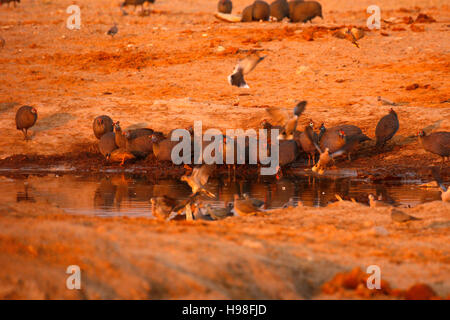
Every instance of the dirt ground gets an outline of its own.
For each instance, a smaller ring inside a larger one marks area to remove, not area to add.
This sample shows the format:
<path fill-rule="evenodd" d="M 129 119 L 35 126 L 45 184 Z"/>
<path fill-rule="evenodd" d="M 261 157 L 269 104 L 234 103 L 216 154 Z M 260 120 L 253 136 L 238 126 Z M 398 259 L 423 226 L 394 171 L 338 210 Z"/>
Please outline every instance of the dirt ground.
<path fill-rule="evenodd" d="M 117 1 L 25 1 L 16 8 L 0 6 L 0 35 L 5 41 L 0 54 L 0 168 L 15 168 L 31 164 L 77 166 L 86 170 L 98 170 L 107 164 L 97 153 L 91 124 L 95 116 L 106 113 L 126 126 L 147 126 L 165 132 L 174 128 L 191 126 L 195 120 L 203 120 L 203 128 L 256 128 L 266 116 L 264 108 L 270 106 L 292 108 L 299 99 L 309 101 L 299 126 L 307 125 L 310 119 L 328 126 L 344 123 L 357 124 L 372 139 L 377 122 L 390 108 L 376 99 L 381 96 L 398 104 L 394 108 L 399 116 L 400 130 L 382 155 L 373 151 L 373 141 L 363 147 L 356 162 L 339 162 L 338 167 L 354 167 L 370 178 L 389 177 L 413 171 L 423 178 L 429 178 L 428 166 L 441 162 L 439 158 L 424 151 L 413 137 L 420 128 L 429 131 L 450 131 L 450 7 L 446 1 L 376 1 L 381 9 L 382 27 L 381 31 L 367 31 L 358 49 L 348 41 L 331 36 L 340 26 L 366 27 L 366 9 L 373 1 L 322 0 L 324 20 L 315 19 L 312 24 L 268 23 L 228 23 L 215 19 L 216 1 L 156 1 L 145 17 L 129 8 L 129 16 L 122 16 Z M 5 271 L 0 277 L 0 298 L 212 298 L 368 298 L 348 290 L 327 295 L 319 289 L 337 273 L 376 264 L 381 267 L 383 278 L 394 288 L 405 289 L 416 283 L 428 283 L 442 298 L 450 295 L 449 205 L 435 202 L 404 210 L 424 219 L 409 226 L 391 225 L 387 210 L 372 211 L 361 205 L 345 203 L 326 209 L 302 208 L 275 211 L 264 217 L 238 217 L 217 223 L 185 222 L 166 223 L 145 219 L 79 217 L 64 214 L 50 203 L 32 204 L 1 203 L 0 208 L 0 264 Z M 253 49 L 267 56 L 246 78 L 251 88 L 246 90 L 228 86 L 227 78 L 237 61 Z M 35 106 L 38 111 L 38 121 L 32 129 L 32 140 L 27 142 L 15 127 L 14 118 L 17 108 L 24 104 Z M 79 264 L 85 277 L 82 291 L 70 291 L 65 288 L 65 268 L 71 264 Z M 75 3 L 81 7 L 81 30 L 66 29 L 66 7 Z M 235 0 L 233 12 L 238 13 L 251 1 Z M 437 22 L 414 22 L 420 12 L 432 17 Z M 120 31 L 113 39 L 105 34 L 115 21 Z M 442 172 L 444 180 L 449 181 L 450 168 L 447 161 Z"/>

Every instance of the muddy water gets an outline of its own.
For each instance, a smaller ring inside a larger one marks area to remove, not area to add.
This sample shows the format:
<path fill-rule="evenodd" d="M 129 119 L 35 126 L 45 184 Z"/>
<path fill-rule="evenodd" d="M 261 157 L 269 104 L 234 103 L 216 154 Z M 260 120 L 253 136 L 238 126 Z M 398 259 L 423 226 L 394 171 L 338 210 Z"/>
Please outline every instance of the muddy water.
<path fill-rule="evenodd" d="M 120 174 L 89 176 L 47 174 L 31 175 L 22 176 L 0 176 L 0 202 L 7 203 L 25 201 L 29 202 L 44 201 L 56 206 L 70 213 L 106 216 L 126 215 L 131 216 L 151 216 L 151 207 L 149 201 L 150 197 L 167 195 L 179 199 L 186 199 L 190 194 L 190 190 L 186 184 L 174 179 L 169 179 L 154 181 L 144 175 Z M 387 181 L 381 184 L 374 184 L 352 178 L 343 178 L 335 179 L 304 176 L 285 177 L 278 180 L 254 181 L 219 179 L 211 179 L 207 188 L 217 195 L 216 199 L 204 200 L 214 206 L 222 207 L 233 199 L 234 194 L 248 193 L 251 197 L 265 200 L 267 209 L 280 208 L 292 198 L 296 204 L 300 201 L 307 206 L 325 206 L 331 202 L 336 201 L 334 194 L 338 194 L 347 199 L 353 198 L 360 202 L 367 203 L 367 193 L 381 194 L 385 200 L 397 206 L 405 207 L 431 201 L 438 200 L 440 194 L 436 188 L 427 188 L 419 187 L 418 181 L 411 181 L 407 183 L 397 183 Z"/>

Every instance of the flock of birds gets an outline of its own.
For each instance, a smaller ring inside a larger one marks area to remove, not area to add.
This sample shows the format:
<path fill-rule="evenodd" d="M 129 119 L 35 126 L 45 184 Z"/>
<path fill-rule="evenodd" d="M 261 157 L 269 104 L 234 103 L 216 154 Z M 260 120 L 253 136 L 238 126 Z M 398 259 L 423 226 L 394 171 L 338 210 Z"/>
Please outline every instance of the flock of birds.
<path fill-rule="evenodd" d="M 296 104 L 291 114 L 282 108 L 269 107 L 265 110 L 270 120 L 263 119 L 260 127 L 267 130 L 267 145 L 273 144 L 271 130 L 277 129 L 279 133 L 276 141 L 279 145 L 279 171 L 277 175 L 281 173 L 282 168 L 296 161 L 302 152 L 308 156 L 308 164 L 313 164 L 312 170 L 320 174 L 339 156 L 346 155 L 351 161 L 351 155 L 357 151 L 360 144 L 371 139 L 356 125 L 344 124 L 326 128 L 324 124 L 315 132 L 313 119 L 305 126 L 303 131 L 297 130 L 298 121 L 307 104 L 306 100 Z M 125 163 L 127 159 L 143 159 L 149 157 L 161 162 L 172 163 L 171 152 L 179 141 L 171 141 L 171 130 L 168 135 L 149 128 L 122 130 L 119 121 L 114 122 L 108 115 L 100 115 L 93 120 L 93 132 L 98 141 L 99 150 L 108 161 Z M 180 178 L 192 188 L 192 195 L 186 200 L 178 200 L 167 196 L 151 198 L 154 217 L 171 219 L 183 212 L 187 220 L 198 219 L 217 220 L 234 214 L 245 215 L 260 213 L 265 202 L 247 197 L 242 199 L 236 193 L 233 205 L 227 204 L 225 208 L 215 208 L 203 205 L 200 196 L 216 198 L 216 195 L 207 189 L 206 185 L 210 176 L 218 165 L 208 165 L 204 164 L 196 167 L 185 166 L 187 173 Z M 427 135 L 423 130 L 418 132 L 418 140 L 425 150 L 441 156 L 444 162 L 450 155 L 450 132 L 434 132 Z M 399 121 L 397 113 L 391 108 L 388 113 L 380 119 L 375 129 L 376 141 L 375 148 L 380 151 L 389 142 L 399 129 Z M 30 106 L 21 106 L 16 113 L 16 127 L 23 132 L 25 139 L 29 139 L 28 130 L 37 122 L 37 110 Z M 435 166 L 431 171 L 441 190 L 442 201 L 450 202 L 450 190 L 445 187 Z M 375 199 L 374 195 L 369 195 L 370 208 L 389 205 L 380 199 Z M 414 217 L 407 218 L 395 208 L 392 211 L 393 220 L 397 219 L 416 220 Z M 227 151 L 225 142 L 222 151 L 225 163 Z M 249 144 L 247 139 L 245 144 L 247 156 Z M 193 128 L 188 128 L 189 133 L 193 136 Z M 236 168 L 236 164 L 227 165 L 230 173 L 230 166 Z M 228 137 L 224 136 L 224 143 Z M 319 159 L 315 161 L 318 153 Z M 235 139 L 235 149 L 237 144 Z"/>
<path fill-rule="evenodd" d="M 8 5 L 8 8 L 11 1 L 12 2 L 14 3 L 14 7 L 16 7 L 16 2 L 19 3 L 20 3 L 20 0 L 0 0 L 0 6 L 5 3 L 9 4 Z"/>
<path fill-rule="evenodd" d="M 250 5 L 244 8 L 240 18 L 240 22 L 261 21 L 281 21 L 288 18 L 290 22 L 302 22 L 304 23 L 310 21 L 316 17 L 321 17 L 323 20 L 322 11 L 322 7 L 320 3 L 316 1 L 312 1 L 294 0 L 287 2 L 287 0 L 276 0 L 269 5 L 267 2 L 260 0 L 256 0 Z M 224 14 L 231 14 L 232 10 L 232 0 L 219 0 L 218 5 L 218 12 Z"/>
<path fill-rule="evenodd" d="M 267 145 L 271 146 L 271 130 L 277 129 L 279 133 L 277 141 L 279 145 L 279 166 L 277 175 L 282 173 L 282 168 L 298 160 L 300 154 L 305 153 L 308 158 L 308 165 L 313 164 L 312 171 L 323 174 L 326 169 L 338 156 L 347 155 L 349 160 L 360 144 L 371 139 L 356 125 L 344 124 L 328 128 L 322 123 L 317 132 L 312 119 L 302 132 L 297 129 L 298 121 L 306 106 L 306 100 L 296 104 L 292 113 L 282 108 L 270 107 L 266 109 L 269 120 L 263 119 L 260 127 L 267 130 Z M 170 140 L 171 132 L 167 135 L 149 128 L 132 129 L 123 131 L 119 121 L 114 122 L 108 115 L 102 115 L 95 118 L 93 124 L 93 132 L 97 139 L 100 152 L 109 162 L 119 162 L 123 166 L 128 159 L 142 159 L 151 157 L 159 161 L 172 162 L 171 151 L 179 142 Z M 209 206 L 203 206 L 198 200 L 199 196 L 216 197 L 205 186 L 216 165 L 203 165 L 193 168 L 184 165 L 190 174 L 180 178 L 192 188 L 192 196 L 186 201 L 179 201 L 166 196 L 151 199 L 155 216 L 168 217 L 171 213 L 185 210 L 187 219 L 208 215 L 212 220 L 230 215 L 233 206 L 229 205 L 219 212 Z M 258 0 L 243 10 L 241 21 L 280 20 L 287 18 L 292 22 L 307 22 L 317 16 L 322 17 L 322 7 L 318 2 L 297 0 L 292 1 L 276 0 L 270 5 L 263 1 Z M 418 133 L 418 140 L 424 149 L 443 158 L 442 164 L 450 155 L 450 132 L 434 132 L 427 135 L 423 130 Z M 399 121 L 397 113 L 391 108 L 388 114 L 382 117 L 375 128 L 376 148 L 380 151 L 399 129 Z M 227 77 L 230 84 L 241 88 L 249 88 L 243 76 L 253 70 L 264 58 L 254 53 L 238 62 L 233 73 Z M 16 112 L 16 127 L 23 132 L 25 139 L 29 140 L 28 131 L 37 121 L 37 110 L 31 106 L 22 106 Z M 234 211 L 240 215 L 260 213 L 260 201 L 247 197 L 243 199 L 236 195 L 234 201 Z M 441 188 L 443 201 L 450 201 L 450 192 L 443 184 L 437 171 L 433 169 L 433 176 Z M 218 11 L 225 14 L 230 14 L 232 10 L 231 0 L 219 0 Z M 155 0 L 125 0 L 121 5 L 122 9 L 130 5 L 142 5 L 146 2 L 153 3 Z M 371 207 L 385 203 L 371 195 L 368 200 Z M 118 32 L 117 23 L 106 33 L 113 36 Z M 12 2 L 20 2 L 20 0 L 0 0 L 0 4 Z M 225 142 L 222 151 L 225 162 L 227 150 Z M 247 140 L 245 146 L 247 156 L 249 144 Z M 228 165 L 229 173 L 231 165 L 236 170 L 236 164 Z M 188 128 L 189 132 L 193 135 L 193 128 Z M 228 137 L 223 137 L 224 143 Z"/>

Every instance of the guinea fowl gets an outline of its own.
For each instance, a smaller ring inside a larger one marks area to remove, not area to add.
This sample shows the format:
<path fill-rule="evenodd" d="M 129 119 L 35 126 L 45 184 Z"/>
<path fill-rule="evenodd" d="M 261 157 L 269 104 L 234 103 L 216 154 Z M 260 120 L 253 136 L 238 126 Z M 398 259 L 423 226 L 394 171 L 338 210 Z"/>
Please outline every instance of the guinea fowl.
<path fill-rule="evenodd" d="M 441 190 L 441 197 L 442 201 L 446 202 L 450 202 L 450 188 L 445 187 L 445 186 L 442 181 L 437 168 L 433 166 L 432 170 L 432 174 L 437 183 Z"/>
<path fill-rule="evenodd" d="M 115 133 L 113 132 L 108 132 L 101 136 L 101 137 L 99 141 L 99 148 L 102 155 L 108 160 L 109 160 L 112 152 L 116 149 L 117 149 L 117 146 L 115 142 Z"/>
<path fill-rule="evenodd" d="M 139 136 L 135 138 L 132 138 L 132 134 L 130 132 L 126 132 L 124 135 L 127 141 L 126 142 L 126 150 L 131 153 L 135 156 L 139 158 L 144 158 L 146 157 L 153 152 L 153 144 L 152 135 L 145 135 Z"/>
<path fill-rule="evenodd" d="M 435 132 L 428 135 L 427 136 L 423 130 L 418 133 L 418 137 L 419 141 L 424 149 L 429 152 L 436 154 L 442 157 L 442 165 L 444 162 L 446 157 L 450 157 L 450 132 Z"/>
<path fill-rule="evenodd" d="M 395 111 L 391 108 L 388 114 L 382 117 L 378 123 L 376 127 L 375 133 L 376 137 L 376 147 L 379 148 L 383 147 L 386 143 L 388 141 L 395 135 L 399 128 L 399 124 L 398 117 Z"/>
<path fill-rule="evenodd" d="M 300 134 L 298 139 L 303 150 L 308 156 L 308 165 L 310 165 L 311 157 L 313 158 L 313 164 L 315 164 L 315 156 L 317 151 L 315 146 L 308 136 L 307 131 L 310 131 L 310 134 L 313 140 L 317 145 L 319 142 L 319 135 L 315 132 L 314 131 L 314 124 L 312 120 L 310 120 L 309 126 L 305 126 L 305 131 Z"/>
<path fill-rule="evenodd" d="M 304 0 L 293 0 L 288 2 L 289 11 L 289 15 L 290 17 L 290 13 L 293 12 L 294 7 L 296 4 L 297 3 L 304 2 Z"/>
<path fill-rule="evenodd" d="M 321 128 L 321 133 L 319 134 L 319 138 L 321 134 L 320 142 L 319 144 L 321 149 L 324 150 L 328 148 L 330 153 L 333 153 L 340 149 L 345 145 L 345 141 L 342 137 L 341 132 L 344 132 L 347 137 L 357 136 L 363 138 L 361 137 L 365 137 L 365 140 L 371 140 L 363 134 L 361 129 L 354 125 L 339 125 L 334 127 L 327 129 L 323 126 Z"/>
<path fill-rule="evenodd" d="M 118 121 L 114 123 L 114 131 L 116 134 L 116 144 L 117 144 L 119 148 L 125 148 L 126 146 L 127 140 L 131 139 L 135 139 L 142 136 L 149 136 L 153 134 L 157 134 L 152 129 L 148 128 L 141 128 L 128 130 L 125 132 L 122 131 L 120 126 L 120 122 Z"/>
<path fill-rule="evenodd" d="M 281 167 L 285 166 L 293 162 L 297 159 L 298 154 L 298 150 L 297 143 L 293 140 L 280 140 L 278 141 L 279 145 L 279 169 L 278 173 L 281 174 L 276 176 L 278 179 L 280 175 L 282 175 L 282 171 Z"/>
<path fill-rule="evenodd" d="M 266 2 L 259 0 L 258 0 L 253 3 L 253 7 L 252 14 L 253 21 L 268 21 L 270 17 L 270 7 Z"/>
<path fill-rule="evenodd" d="M 119 121 L 118 121 L 114 123 L 115 141 L 117 146 L 120 148 L 126 148 L 127 140 L 127 139 L 124 132 L 122 132 Z"/>
<path fill-rule="evenodd" d="M 317 16 L 321 17 L 323 20 L 322 8 L 319 2 L 313 1 L 307 1 L 303 2 L 298 2 L 292 5 L 292 9 L 289 13 L 290 21 L 293 22 L 301 22 L 305 23 L 311 20 Z"/>
<path fill-rule="evenodd" d="M 274 18 L 277 21 L 282 21 L 285 17 L 289 17 L 289 5 L 286 0 L 277 0 L 270 4 L 270 16 Z"/>
<path fill-rule="evenodd" d="M 249 22 L 253 21 L 253 4 L 244 8 L 241 15 L 241 22 Z"/>
<path fill-rule="evenodd" d="M 343 145 L 339 150 L 343 151 L 348 154 L 348 159 L 351 160 L 351 153 L 357 148 L 360 143 L 365 141 L 372 140 L 364 134 L 358 134 L 347 136 L 347 134 L 342 130 L 339 132 L 341 139 L 345 140 Z"/>
<path fill-rule="evenodd" d="M 36 122 L 37 118 L 37 111 L 34 107 L 28 106 L 22 106 L 17 110 L 15 119 L 16 123 L 16 126 L 17 130 L 21 130 L 23 132 L 25 140 L 28 140 L 28 134 L 27 136 L 28 129 L 32 127 Z"/>
<path fill-rule="evenodd" d="M 350 160 L 350 154 L 356 147 L 360 142 L 365 141 L 370 139 L 362 133 L 347 137 L 345 132 L 342 130 L 338 131 L 336 140 L 335 144 L 341 145 L 339 149 L 333 152 L 330 152 L 330 148 L 326 147 L 322 150 L 321 148 L 314 139 L 312 129 L 305 130 L 307 136 L 312 143 L 320 154 L 319 160 L 316 164 L 312 169 L 313 172 L 317 172 L 320 174 L 322 174 L 327 166 L 332 161 L 337 157 L 343 154 L 347 153 Z"/>
<path fill-rule="evenodd" d="M 180 142 L 176 141 L 171 141 L 171 139 L 165 139 L 160 137 L 159 135 L 153 134 L 152 137 L 153 147 L 152 145 L 153 151 L 153 153 L 155 157 L 158 161 L 172 161 L 171 153 L 173 148 Z"/>
<path fill-rule="evenodd" d="M 218 12 L 222 13 L 229 14 L 232 12 L 232 1 L 230 0 L 219 0 L 218 5 Z"/>
<path fill-rule="evenodd" d="M 108 116 L 106 115 L 102 115 L 95 118 L 93 124 L 93 132 L 97 139 L 100 139 L 105 133 L 112 132 L 114 124 L 112 119 Z"/>
<path fill-rule="evenodd" d="M 283 139 L 292 140 L 294 137 L 294 133 L 295 133 L 299 117 L 304 111 L 306 107 L 307 101 L 302 101 L 297 103 L 293 110 L 293 114 L 291 115 L 284 109 L 272 107 L 266 108 L 266 111 L 270 117 L 272 122 L 279 126 L 283 129 L 280 132 L 279 139 Z"/>

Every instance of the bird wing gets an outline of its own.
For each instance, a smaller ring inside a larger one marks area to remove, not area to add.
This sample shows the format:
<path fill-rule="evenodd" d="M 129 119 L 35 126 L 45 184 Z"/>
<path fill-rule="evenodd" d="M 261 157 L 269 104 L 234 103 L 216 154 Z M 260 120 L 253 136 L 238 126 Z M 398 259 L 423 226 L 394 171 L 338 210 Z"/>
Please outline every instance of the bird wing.
<path fill-rule="evenodd" d="M 269 107 L 265 109 L 271 119 L 271 123 L 275 125 L 278 125 L 285 126 L 288 121 L 289 117 L 287 111 L 283 109 L 274 107 Z"/>
<path fill-rule="evenodd" d="M 297 127 L 298 120 L 298 116 L 294 116 L 296 117 L 289 119 L 287 123 L 286 124 L 285 129 L 285 133 L 286 135 L 290 135 L 293 134 Z"/>
<path fill-rule="evenodd" d="M 255 68 L 257 64 L 265 58 L 266 57 L 260 57 L 260 56 L 256 54 L 252 54 L 243 59 L 239 62 L 239 65 L 242 69 L 244 74 L 247 74 Z"/>
<path fill-rule="evenodd" d="M 200 185 L 198 186 L 203 186 L 207 183 L 209 178 L 211 174 L 215 168 L 215 165 L 209 165 L 205 164 L 198 168 L 194 168 L 191 177 Z"/>
<path fill-rule="evenodd" d="M 323 153 L 321 149 L 317 143 L 315 137 L 314 139 L 314 134 L 313 130 L 310 126 L 306 126 L 305 128 L 305 132 L 307 137 L 310 141 L 315 147 L 320 154 L 322 154 Z"/>
<path fill-rule="evenodd" d="M 304 111 L 306 107 L 307 103 L 307 101 L 300 101 L 294 108 L 294 114 L 299 117 Z"/>

